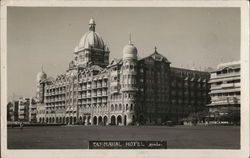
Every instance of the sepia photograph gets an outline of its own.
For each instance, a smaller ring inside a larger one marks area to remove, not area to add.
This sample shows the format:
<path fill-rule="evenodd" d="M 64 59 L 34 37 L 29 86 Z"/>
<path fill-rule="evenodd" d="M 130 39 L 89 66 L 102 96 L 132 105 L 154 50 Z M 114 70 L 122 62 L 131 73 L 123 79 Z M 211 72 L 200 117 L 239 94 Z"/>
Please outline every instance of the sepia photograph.
<path fill-rule="evenodd" d="M 248 16 L 248 7 L 242 7 L 244 3 L 232 3 L 233 6 L 211 5 L 197 7 L 196 3 L 186 3 L 188 7 L 161 4 L 150 2 L 143 5 L 143 1 L 135 3 L 113 2 L 96 4 L 86 1 L 80 5 L 66 6 L 70 3 L 51 3 L 28 6 L 22 3 L 7 5 L 0 11 L 5 12 L 6 22 L 1 28 L 5 33 L 1 35 L 1 39 L 6 39 L 1 46 L 1 77 L 1 144 L 3 157 L 17 157 L 19 151 L 23 152 L 22 157 L 33 157 L 38 152 L 40 158 L 45 151 L 48 157 L 54 157 L 48 154 L 55 149 L 59 157 L 111 157 L 112 152 L 119 157 L 137 157 L 146 156 L 139 151 L 147 151 L 147 157 L 166 157 L 175 155 L 179 158 L 178 151 L 196 151 L 205 157 L 214 157 L 224 153 L 223 157 L 231 157 L 237 155 L 249 157 L 249 85 L 249 53 L 248 20 L 244 21 Z M 25 151 L 32 155 L 24 155 Z M 75 156 L 73 148 L 77 151 Z M 166 153 L 172 151 L 171 155 Z"/>

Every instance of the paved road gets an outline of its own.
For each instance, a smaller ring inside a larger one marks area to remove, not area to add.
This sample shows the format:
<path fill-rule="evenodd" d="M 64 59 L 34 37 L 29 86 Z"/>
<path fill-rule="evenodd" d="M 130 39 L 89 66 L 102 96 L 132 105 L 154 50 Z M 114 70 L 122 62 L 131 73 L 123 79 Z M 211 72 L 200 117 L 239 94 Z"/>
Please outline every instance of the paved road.
<path fill-rule="evenodd" d="M 168 143 L 168 148 L 173 149 L 240 149 L 240 127 L 230 126 L 177 126 L 173 127 L 159 126 L 142 126 L 138 127 L 134 126 L 127 127 L 105 126 L 62 126 L 60 127 L 24 127 L 23 131 L 18 128 L 8 128 L 8 148 L 11 149 L 88 149 L 88 140 L 166 140 Z"/>

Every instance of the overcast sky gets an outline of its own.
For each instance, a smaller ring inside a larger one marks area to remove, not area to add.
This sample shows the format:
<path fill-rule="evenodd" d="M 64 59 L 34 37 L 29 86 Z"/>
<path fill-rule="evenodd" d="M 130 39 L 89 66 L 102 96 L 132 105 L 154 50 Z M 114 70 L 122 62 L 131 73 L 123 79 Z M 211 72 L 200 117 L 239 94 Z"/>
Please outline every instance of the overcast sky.
<path fill-rule="evenodd" d="M 155 45 L 158 49 L 158 52 L 166 56 L 172 62 L 171 66 L 190 68 L 194 65 L 197 69 L 209 67 L 215 68 L 218 63 L 240 60 L 240 8 L 62 8 L 41 8 L 13 7 L 7 9 L 7 46 L 8 52 L 7 56 L 8 90 L 8 101 L 14 96 L 22 96 L 26 97 L 35 96 L 36 82 L 36 75 L 41 69 L 42 64 L 47 75 L 53 77 L 66 71 L 68 64 L 73 58 L 74 47 L 78 45 L 81 38 L 88 29 L 89 18 L 93 17 L 96 22 L 96 30 L 102 37 L 104 41 L 111 49 L 110 59 L 122 57 L 122 49 L 128 42 L 130 32 L 132 35 L 132 41 L 138 49 L 139 56 L 143 57 L 153 53 Z"/>

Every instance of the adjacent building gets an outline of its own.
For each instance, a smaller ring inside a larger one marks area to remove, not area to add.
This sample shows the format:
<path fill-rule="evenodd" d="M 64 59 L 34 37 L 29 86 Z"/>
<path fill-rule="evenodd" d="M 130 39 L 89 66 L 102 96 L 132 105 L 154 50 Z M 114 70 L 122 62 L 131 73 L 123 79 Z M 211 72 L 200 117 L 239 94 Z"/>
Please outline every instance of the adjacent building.
<path fill-rule="evenodd" d="M 27 97 L 21 97 L 17 99 L 14 99 L 7 104 L 7 120 L 10 121 L 15 122 L 13 121 L 31 122 L 36 122 L 37 120 L 36 116 L 37 112 L 37 101 L 36 97 L 29 98 Z"/>
<path fill-rule="evenodd" d="M 29 112 L 30 102 L 30 98 L 19 98 L 18 103 L 18 120 L 24 122 L 28 122 L 29 120 Z"/>
<path fill-rule="evenodd" d="M 90 125 L 122 125 L 145 124 L 160 124 L 170 120 L 178 122 L 183 118 L 188 116 L 189 113 L 202 111 L 205 107 L 205 105 L 210 103 L 208 82 L 210 74 L 207 72 L 171 67 L 171 62 L 164 56 L 159 53 L 156 48 L 151 55 L 138 60 L 138 51 L 134 44 L 130 41 L 122 50 L 122 59 L 114 59 L 109 63 L 109 47 L 104 42 L 102 38 L 96 31 L 96 23 L 92 18 L 89 23 L 89 31 L 84 34 L 73 53 L 73 60 L 69 62 L 69 66 L 66 72 L 54 78 L 50 77 L 42 70 L 37 76 L 37 110 L 36 117 L 38 122 L 43 123 L 77 124 Z"/>
<path fill-rule="evenodd" d="M 18 121 L 18 103 L 20 103 L 16 100 L 14 100 L 10 101 L 7 105 L 7 121 Z"/>
<path fill-rule="evenodd" d="M 240 61 L 234 61 L 236 62 L 231 62 L 227 63 L 219 64 L 216 71 L 211 72 L 211 77 L 209 83 L 211 86 L 211 92 L 209 93 L 211 97 L 211 104 L 207 105 L 208 106 L 210 115 L 209 114 L 210 122 L 219 123 L 219 122 L 230 123 L 239 123 L 240 121 L 240 93 L 241 95 L 240 87 L 241 89 L 240 80 Z"/>
<path fill-rule="evenodd" d="M 35 98 L 31 98 L 30 101 L 30 102 L 29 106 L 30 104 L 29 109 L 29 122 L 34 123 L 38 122 L 37 121 L 37 116 L 36 118 L 37 112 L 37 101 L 38 103 L 37 98 L 33 97 Z"/>

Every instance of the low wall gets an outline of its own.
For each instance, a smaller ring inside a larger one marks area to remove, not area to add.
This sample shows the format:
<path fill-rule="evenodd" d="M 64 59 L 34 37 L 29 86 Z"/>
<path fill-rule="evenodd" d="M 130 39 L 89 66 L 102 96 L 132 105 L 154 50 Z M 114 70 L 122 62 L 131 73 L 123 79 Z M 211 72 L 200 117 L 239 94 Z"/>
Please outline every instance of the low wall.
<path fill-rule="evenodd" d="M 33 123 L 24 123 L 24 127 L 31 126 L 63 126 L 66 124 L 47 124 Z M 20 127 L 20 124 L 18 123 L 9 123 L 8 122 L 7 127 Z"/>

